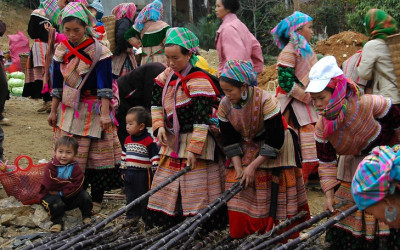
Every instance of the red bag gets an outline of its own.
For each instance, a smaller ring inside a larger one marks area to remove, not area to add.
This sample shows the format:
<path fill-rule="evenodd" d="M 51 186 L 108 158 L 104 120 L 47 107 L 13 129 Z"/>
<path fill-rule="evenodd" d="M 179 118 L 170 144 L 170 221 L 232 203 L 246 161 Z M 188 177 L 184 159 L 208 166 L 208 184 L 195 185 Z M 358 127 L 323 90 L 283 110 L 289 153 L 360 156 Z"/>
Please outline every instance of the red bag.
<path fill-rule="evenodd" d="M 0 172 L 0 181 L 4 188 L 8 196 L 13 196 L 25 205 L 28 205 L 41 202 L 40 201 L 38 196 L 39 192 L 41 183 L 47 163 L 34 165 L 32 160 L 29 156 L 23 155 L 19 155 L 15 160 L 13 165 L 7 165 L 3 171 L 4 172 Z M 28 161 L 28 166 L 24 168 L 19 167 L 19 161 L 25 157 Z"/>

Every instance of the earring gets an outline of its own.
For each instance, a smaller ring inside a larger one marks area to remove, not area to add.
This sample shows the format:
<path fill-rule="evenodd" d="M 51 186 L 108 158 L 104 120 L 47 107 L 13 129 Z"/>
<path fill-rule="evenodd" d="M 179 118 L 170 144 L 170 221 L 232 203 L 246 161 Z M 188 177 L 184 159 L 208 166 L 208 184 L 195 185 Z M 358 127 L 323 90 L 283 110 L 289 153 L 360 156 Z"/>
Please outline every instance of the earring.
<path fill-rule="evenodd" d="M 396 207 L 392 206 L 386 206 L 385 209 L 385 218 L 389 223 L 395 221 L 397 218 L 397 211 Z M 392 211 L 389 211 L 390 210 Z"/>
<path fill-rule="evenodd" d="M 242 92 L 241 93 L 241 98 L 244 102 L 246 100 L 248 95 L 246 90 Z"/>

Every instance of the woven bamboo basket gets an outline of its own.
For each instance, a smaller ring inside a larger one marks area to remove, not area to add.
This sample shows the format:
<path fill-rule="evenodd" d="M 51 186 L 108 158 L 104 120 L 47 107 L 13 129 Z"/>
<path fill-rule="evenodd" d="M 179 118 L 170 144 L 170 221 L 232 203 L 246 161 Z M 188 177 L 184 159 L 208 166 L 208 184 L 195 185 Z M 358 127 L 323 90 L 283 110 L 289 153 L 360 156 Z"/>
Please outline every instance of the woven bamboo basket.
<path fill-rule="evenodd" d="M 388 37 L 386 41 L 389 47 L 393 64 L 394 70 L 397 80 L 397 85 L 400 90 L 400 33 L 393 35 Z"/>
<path fill-rule="evenodd" d="M 111 15 L 107 16 L 102 17 L 102 21 L 104 24 L 107 35 L 107 38 L 110 43 L 110 49 L 112 53 L 113 51 L 114 53 L 116 44 L 115 39 L 115 25 L 116 21 L 115 16 Z"/>
<path fill-rule="evenodd" d="M 19 53 L 19 57 L 21 66 L 21 71 L 25 73 L 27 61 L 29 56 L 29 54 L 25 53 L 21 53 L 20 55 Z"/>

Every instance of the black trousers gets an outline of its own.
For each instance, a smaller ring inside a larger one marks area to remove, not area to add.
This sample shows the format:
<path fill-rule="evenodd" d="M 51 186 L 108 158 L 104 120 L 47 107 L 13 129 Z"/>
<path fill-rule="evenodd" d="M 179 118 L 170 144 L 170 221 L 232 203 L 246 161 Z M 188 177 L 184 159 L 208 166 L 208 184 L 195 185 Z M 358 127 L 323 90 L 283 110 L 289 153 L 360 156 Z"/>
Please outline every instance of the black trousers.
<path fill-rule="evenodd" d="M 3 63 L 0 62 L 0 120 L 4 119 L 3 115 L 5 103 L 5 101 L 9 99 L 9 96 L 8 85 L 6 77 Z"/>
<path fill-rule="evenodd" d="M 4 141 L 4 132 L 0 124 L 0 160 L 3 161 L 4 161 L 4 157 L 3 159 L 4 155 L 3 155 L 4 153 L 3 143 Z"/>
<path fill-rule="evenodd" d="M 148 191 L 152 181 L 153 175 L 152 171 L 149 169 L 133 168 L 135 169 L 129 169 L 125 171 L 124 183 L 125 189 L 126 199 L 127 205 Z M 135 217 L 143 217 L 144 219 L 147 209 L 148 199 L 144 199 L 139 205 L 134 207 L 127 211 L 126 216 L 127 219 L 131 219 Z"/>
<path fill-rule="evenodd" d="M 80 209 L 82 214 L 82 218 L 91 218 L 92 202 L 91 197 L 86 190 L 82 190 L 81 192 L 74 196 L 69 198 L 64 198 L 58 195 L 51 195 L 49 194 L 44 197 L 41 202 L 42 206 L 48 211 L 51 217 L 51 221 L 55 224 L 63 224 L 62 218 L 63 218 L 65 211 L 71 210 L 76 208 Z"/>

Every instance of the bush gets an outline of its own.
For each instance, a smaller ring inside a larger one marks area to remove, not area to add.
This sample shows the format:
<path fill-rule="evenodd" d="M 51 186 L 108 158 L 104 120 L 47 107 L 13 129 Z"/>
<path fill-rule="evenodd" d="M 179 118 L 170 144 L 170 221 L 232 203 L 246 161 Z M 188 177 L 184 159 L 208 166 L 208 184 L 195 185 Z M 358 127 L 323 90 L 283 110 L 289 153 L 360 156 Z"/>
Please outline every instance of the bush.
<path fill-rule="evenodd" d="M 215 49 L 215 42 L 216 32 L 218 29 L 220 25 L 220 21 L 214 15 L 214 17 L 211 15 L 206 16 L 208 17 L 203 17 L 199 19 L 199 21 L 195 24 L 191 24 L 184 26 L 196 34 L 200 41 L 200 47 L 203 49 L 207 50 L 211 49 Z"/>

